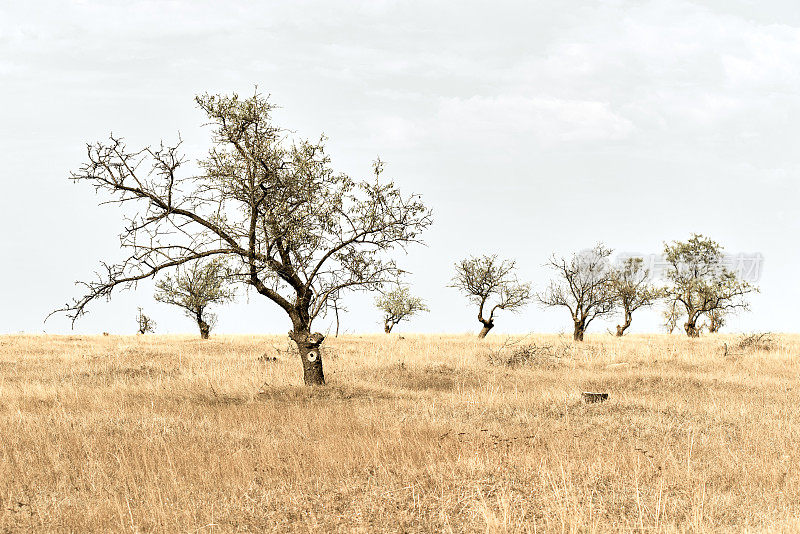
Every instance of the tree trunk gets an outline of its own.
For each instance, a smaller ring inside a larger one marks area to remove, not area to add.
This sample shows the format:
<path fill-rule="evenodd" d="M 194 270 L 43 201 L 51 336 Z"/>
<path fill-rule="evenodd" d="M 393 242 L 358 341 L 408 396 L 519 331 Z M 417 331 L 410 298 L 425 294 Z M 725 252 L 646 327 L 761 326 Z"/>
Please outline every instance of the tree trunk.
<path fill-rule="evenodd" d="M 583 321 L 574 321 L 574 330 L 573 337 L 574 341 L 584 341 L 585 325 Z"/>
<path fill-rule="evenodd" d="M 334 307 L 336 323 L 335 337 L 339 338 L 338 337 L 340 323 L 339 322 L 339 314 L 338 305 L 336 301 L 334 301 Z"/>
<path fill-rule="evenodd" d="M 200 318 L 197 319 L 199 329 L 200 331 L 201 339 L 209 339 L 210 329 L 210 325 Z"/>
<path fill-rule="evenodd" d="M 481 330 L 478 335 L 478 338 L 481 339 L 485 338 L 488 333 L 494 326 L 493 322 L 485 321 Z"/>
<path fill-rule="evenodd" d="M 688 337 L 694 338 L 698 338 L 700 334 L 699 330 L 696 326 L 696 321 L 690 321 L 683 324 Z"/>
<path fill-rule="evenodd" d="M 623 325 L 616 325 L 616 337 L 622 337 L 626 329 L 631 325 L 632 319 L 630 312 L 625 312 L 625 321 Z"/>
<path fill-rule="evenodd" d="M 325 381 L 320 346 L 324 339 L 324 335 L 317 333 L 309 333 L 307 330 L 298 332 L 294 331 L 289 332 L 289 337 L 296 343 L 303 366 L 304 374 L 304 381 L 305 385 L 324 385 Z"/>
<path fill-rule="evenodd" d="M 388 321 L 385 320 L 384 325 L 385 329 L 385 333 L 387 334 L 391 333 L 391 331 L 393 327 L 394 326 L 392 322 Z"/>

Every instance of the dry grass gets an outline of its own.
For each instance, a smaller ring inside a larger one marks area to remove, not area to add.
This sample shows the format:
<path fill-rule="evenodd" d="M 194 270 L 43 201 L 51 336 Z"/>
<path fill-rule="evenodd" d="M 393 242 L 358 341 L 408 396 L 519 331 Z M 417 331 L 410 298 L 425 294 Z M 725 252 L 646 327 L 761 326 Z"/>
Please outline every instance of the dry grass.
<path fill-rule="evenodd" d="M 263 531 L 570 532 L 800 531 L 800 387 L 798 383 L 800 336 L 778 336 L 770 350 L 728 354 L 722 349 L 739 341 L 735 335 L 691 340 L 670 336 L 592 337 L 581 346 L 555 336 L 534 336 L 522 341 L 550 351 L 504 365 L 499 337 L 482 344 L 465 336 L 352 336 L 329 340 L 326 367 L 329 387 L 310 389 L 299 385 L 300 363 L 284 351 L 286 340 L 275 337 L 217 337 L 207 342 L 183 337 L 117 337 L 0 336 L 0 531 L 259 532 Z M 582 390 L 610 392 L 609 402 L 587 405 L 580 401 Z"/>

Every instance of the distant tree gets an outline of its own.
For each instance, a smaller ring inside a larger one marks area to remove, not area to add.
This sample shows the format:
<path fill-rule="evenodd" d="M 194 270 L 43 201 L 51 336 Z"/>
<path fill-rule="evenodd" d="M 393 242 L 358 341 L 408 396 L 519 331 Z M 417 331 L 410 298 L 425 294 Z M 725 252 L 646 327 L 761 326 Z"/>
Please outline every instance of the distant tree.
<path fill-rule="evenodd" d="M 715 309 L 707 313 L 706 315 L 708 322 L 705 326 L 707 327 L 709 333 L 717 333 L 725 325 L 727 320 L 728 310 L 719 309 Z"/>
<path fill-rule="evenodd" d="M 650 271 L 644 266 L 643 259 L 639 257 L 628 258 L 618 267 L 612 269 L 611 290 L 615 305 L 619 307 L 623 313 L 624 323 L 616 326 L 616 335 L 620 337 L 624 335 L 626 329 L 631 325 L 633 312 L 641 308 L 652 306 L 663 294 L 662 290 L 653 286 L 650 280 Z"/>
<path fill-rule="evenodd" d="M 335 321 L 335 337 L 338 337 L 340 326 L 340 311 L 346 312 L 348 309 L 341 304 L 342 297 L 341 292 L 337 292 L 329 296 L 329 305 L 324 313 L 327 313 L 327 311 L 332 311 L 334 315 Z"/>
<path fill-rule="evenodd" d="M 195 99 L 213 129 L 212 145 L 199 174 L 182 174 L 185 159 L 179 151 L 180 143 L 130 151 L 120 137 L 111 136 L 109 141 L 87 145 L 88 162 L 72 173 L 72 180 L 87 183 L 127 207 L 132 218 L 120 234 L 122 246 L 129 256 L 118 265 L 105 265 L 99 279 L 85 284 L 86 294 L 60 310 L 75 321 L 92 301 L 169 269 L 204 258 L 225 258 L 233 279 L 249 286 L 283 310 L 292 324 L 289 336 L 297 346 L 307 386 L 325 384 L 320 350 L 325 335 L 311 331 L 313 320 L 330 307 L 330 297 L 346 290 L 376 290 L 397 278 L 401 271 L 387 253 L 420 241 L 421 232 L 431 224 L 430 212 L 416 195 L 403 196 L 393 182 L 384 180 L 382 161 L 374 163 L 374 177 L 361 182 L 333 170 L 322 139 L 290 141 L 287 131 L 272 123 L 273 104 L 256 92 L 252 97 L 201 94 Z"/>
<path fill-rule="evenodd" d="M 208 339 L 211 330 L 216 323 L 216 315 L 206 310 L 210 305 L 228 303 L 235 297 L 235 291 L 227 285 L 225 264 L 218 260 L 214 260 L 207 262 L 197 261 L 188 266 L 176 268 L 175 277 L 168 274 L 156 284 L 155 300 L 182 308 L 187 316 L 196 321 L 202 339 Z"/>
<path fill-rule="evenodd" d="M 136 317 L 138 329 L 138 334 L 145 334 L 149 332 L 154 332 L 156 327 L 156 323 L 148 316 L 144 314 L 143 310 L 140 306 Z"/>
<path fill-rule="evenodd" d="M 573 323 L 573 340 L 582 341 L 589 325 L 595 318 L 607 315 L 613 311 L 615 294 L 613 290 L 614 272 L 608 260 L 612 250 L 607 248 L 602 244 L 597 244 L 594 248 L 575 254 L 568 258 L 552 256 L 547 265 L 556 273 L 557 279 L 552 281 L 545 291 L 537 295 L 537 300 L 543 305 L 549 307 L 566 307 L 570 312 Z"/>
<path fill-rule="evenodd" d="M 746 295 L 759 289 L 740 279 L 734 273 L 723 266 L 723 247 L 718 243 L 700 234 L 693 234 L 687 242 L 675 241 L 665 244 L 665 257 L 667 264 L 666 276 L 668 284 L 665 290 L 676 324 L 680 317 L 685 317 L 684 329 L 688 337 L 698 337 L 700 333 L 698 322 L 701 317 L 714 314 L 718 317 L 733 310 L 748 308 L 748 303 L 743 299 Z M 721 325 L 717 319 L 716 330 Z"/>
<path fill-rule="evenodd" d="M 681 311 L 676 301 L 669 301 L 663 313 L 665 330 L 666 329 L 671 335 L 678 326 L 678 322 L 680 321 Z"/>
<path fill-rule="evenodd" d="M 405 320 L 409 320 L 412 316 L 420 312 L 430 311 L 422 299 L 411 295 L 409 288 L 400 286 L 390 291 L 385 293 L 377 298 L 375 302 L 377 308 L 383 312 L 383 320 L 385 333 L 389 334 L 395 325 Z"/>
<path fill-rule="evenodd" d="M 482 328 L 478 335 L 482 340 L 494 326 L 494 315 L 497 310 L 505 310 L 516 312 L 526 305 L 531 297 L 531 291 L 530 284 L 519 282 L 515 273 L 516 263 L 512 260 L 505 261 L 498 260 L 496 255 L 466 258 L 455 264 L 455 273 L 451 285 L 466 294 L 470 301 L 478 305 L 478 320 L 482 324 Z M 485 317 L 486 308 L 489 307 L 489 314 Z"/>

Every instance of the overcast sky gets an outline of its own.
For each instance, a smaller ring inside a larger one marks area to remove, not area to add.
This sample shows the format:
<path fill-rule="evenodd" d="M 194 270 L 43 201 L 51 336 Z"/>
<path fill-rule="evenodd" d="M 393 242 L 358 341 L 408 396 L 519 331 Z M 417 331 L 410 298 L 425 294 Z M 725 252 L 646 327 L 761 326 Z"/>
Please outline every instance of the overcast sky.
<path fill-rule="evenodd" d="M 796 1 L 684 1 L 356 2 L 0 1 L 0 255 L 0 332 L 69 332 L 69 321 L 58 316 L 43 324 L 46 313 L 81 293 L 74 281 L 89 278 L 101 259 L 118 259 L 121 216 L 86 184 L 72 184 L 66 177 L 85 160 L 85 143 L 118 133 L 133 147 L 174 140 L 180 131 L 188 157 L 203 157 L 210 134 L 192 97 L 205 91 L 251 93 L 255 85 L 281 107 L 275 119 L 301 137 L 329 136 L 328 151 L 337 170 L 365 178 L 376 155 L 387 161 L 386 173 L 406 192 L 419 192 L 434 211 L 435 222 L 426 235 L 427 245 L 397 258 L 410 272 L 414 292 L 426 299 L 432 312 L 397 328 L 404 332 L 477 332 L 476 311 L 448 284 L 454 261 L 471 254 L 493 253 L 518 260 L 520 276 L 542 289 L 551 275 L 542 266 L 551 253 L 568 254 L 602 241 L 619 252 L 659 253 L 664 242 L 703 232 L 722 243 L 730 253 L 762 253 L 761 293 L 752 298 L 752 310 L 730 321 L 730 331 L 798 331 L 800 190 L 800 13 Z M 196 327 L 178 311 L 152 301 L 152 284 L 143 284 L 135 291 L 115 294 L 111 302 L 96 302 L 74 331 L 132 333 L 137 305 L 154 317 L 161 332 L 195 332 Z M 282 311 L 258 295 L 241 292 L 239 302 L 220 310 L 219 333 L 284 333 L 291 326 Z M 530 306 L 518 315 L 500 314 L 497 332 L 571 331 L 568 312 Z M 341 329 L 350 332 L 377 332 L 381 327 L 370 296 L 349 297 Z M 660 310 L 634 315 L 633 333 L 660 330 Z M 590 332 L 606 331 L 616 320 L 590 326 Z M 330 321 L 320 320 L 314 328 L 326 332 Z"/>

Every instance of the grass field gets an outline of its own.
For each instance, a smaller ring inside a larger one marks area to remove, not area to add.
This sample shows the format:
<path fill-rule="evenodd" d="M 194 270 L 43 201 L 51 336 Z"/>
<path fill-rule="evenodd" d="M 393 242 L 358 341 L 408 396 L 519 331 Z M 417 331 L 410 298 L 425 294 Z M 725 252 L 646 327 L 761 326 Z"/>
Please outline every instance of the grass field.
<path fill-rule="evenodd" d="M 677 336 L 592 336 L 582 345 L 554 335 L 532 336 L 499 349 L 505 338 L 491 334 L 485 343 L 466 336 L 347 336 L 325 341 L 326 388 L 302 387 L 300 361 L 288 351 L 285 337 L 217 336 L 208 341 L 178 336 L 0 336 L 0 532 L 92 531 L 143 532 L 385 532 L 609 532 L 800 531 L 800 336 L 777 336 L 774 347 L 737 348 L 738 335 L 689 339 Z M 581 391 L 610 392 L 606 403 L 584 404 Z M 536 349 L 518 350 L 534 342 Z"/>

